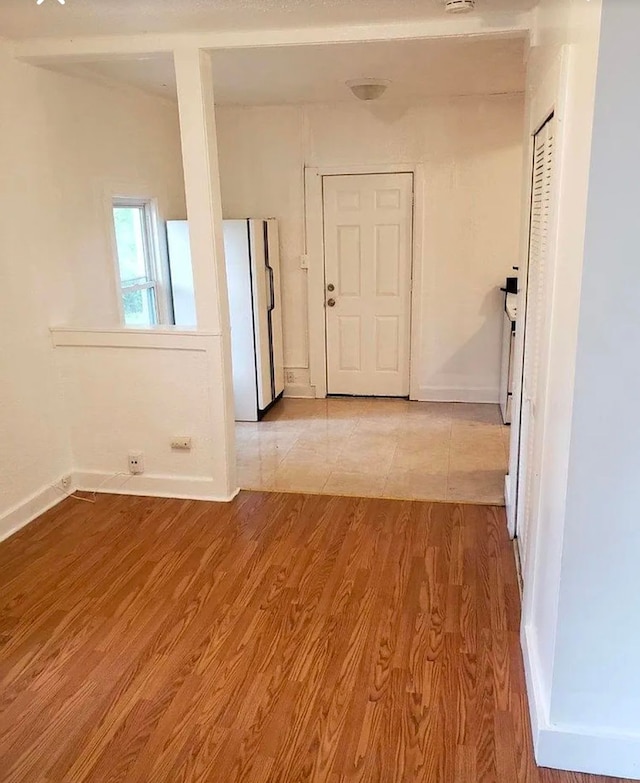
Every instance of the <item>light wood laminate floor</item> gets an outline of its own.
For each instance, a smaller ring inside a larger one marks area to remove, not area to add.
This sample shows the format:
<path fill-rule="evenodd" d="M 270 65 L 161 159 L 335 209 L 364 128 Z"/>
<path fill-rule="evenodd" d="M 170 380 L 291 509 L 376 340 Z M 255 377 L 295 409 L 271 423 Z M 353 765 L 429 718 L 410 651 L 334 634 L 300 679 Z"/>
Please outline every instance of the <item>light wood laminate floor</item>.
<path fill-rule="evenodd" d="M 5 783 L 354 783 L 597 783 L 604 779 L 537 769 L 533 761 L 518 635 L 519 605 L 514 562 L 501 508 L 271 493 L 243 493 L 230 504 L 102 495 L 94 506 L 69 499 L 0 546 L 0 779 Z"/>
<path fill-rule="evenodd" d="M 498 405 L 409 402 L 405 400 L 355 398 L 331 398 L 324 400 L 282 399 L 260 423 L 237 423 L 237 443 L 239 483 L 247 489 L 322 493 L 326 494 L 475 503 L 504 504 L 504 482 L 508 467 L 510 428 L 502 425 Z"/>

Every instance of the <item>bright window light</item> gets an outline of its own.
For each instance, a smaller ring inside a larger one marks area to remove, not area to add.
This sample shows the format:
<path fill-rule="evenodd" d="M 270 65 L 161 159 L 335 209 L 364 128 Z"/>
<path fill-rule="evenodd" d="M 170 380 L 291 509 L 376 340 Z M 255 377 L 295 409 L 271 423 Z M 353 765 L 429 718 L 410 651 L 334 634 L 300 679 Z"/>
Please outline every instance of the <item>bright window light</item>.
<path fill-rule="evenodd" d="M 154 250 L 152 202 L 126 199 L 114 199 L 113 212 L 123 322 L 128 326 L 153 326 L 159 323 L 158 304 L 158 286 Z"/>

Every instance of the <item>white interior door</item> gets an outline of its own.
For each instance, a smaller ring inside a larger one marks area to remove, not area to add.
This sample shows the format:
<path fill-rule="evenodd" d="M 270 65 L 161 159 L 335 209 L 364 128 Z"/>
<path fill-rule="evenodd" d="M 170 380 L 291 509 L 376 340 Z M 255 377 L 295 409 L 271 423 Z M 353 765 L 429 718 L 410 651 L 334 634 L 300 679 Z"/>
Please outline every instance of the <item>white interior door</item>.
<path fill-rule="evenodd" d="M 527 303 L 526 307 L 519 450 L 520 460 L 518 475 L 516 533 L 523 572 L 528 552 L 527 539 L 531 522 L 539 512 L 540 477 L 542 461 L 543 421 L 547 369 L 545 344 L 549 327 L 550 309 L 550 227 L 552 207 L 552 192 L 554 165 L 554 141 L 555 123 L 552 117 L 535 136 L 527 288 Z"/>
<path fill-rule="evenodd" d="M 413 175 L 409 173 L 325 176 L 323 182 L 326 308 L 327 388 L 329 394 L 385 396 L 407 396 L 409 392 L 410 320 L 412 235 Z"/>

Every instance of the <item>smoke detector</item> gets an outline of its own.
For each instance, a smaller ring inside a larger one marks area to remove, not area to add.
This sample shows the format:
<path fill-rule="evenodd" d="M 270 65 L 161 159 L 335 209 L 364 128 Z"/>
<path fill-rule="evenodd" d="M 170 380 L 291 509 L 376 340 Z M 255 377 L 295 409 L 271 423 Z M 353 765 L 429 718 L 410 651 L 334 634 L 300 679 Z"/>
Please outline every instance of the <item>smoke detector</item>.
<path fill-rule="evenodd" d="M 475 0 L 445 0 L 445 11 L 448 13 L 465 13 L 474 10 L 475 6 Z"/>

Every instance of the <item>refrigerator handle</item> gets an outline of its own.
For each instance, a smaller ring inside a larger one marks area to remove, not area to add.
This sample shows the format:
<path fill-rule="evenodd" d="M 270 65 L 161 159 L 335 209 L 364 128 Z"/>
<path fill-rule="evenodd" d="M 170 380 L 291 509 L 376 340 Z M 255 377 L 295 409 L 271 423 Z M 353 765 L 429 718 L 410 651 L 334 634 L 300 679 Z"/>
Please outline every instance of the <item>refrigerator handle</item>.
<path fill-rule="evenodd" d="M 269 277 L 269 292 L 270 300 L 268 306 L 268 311 L 273 311 L 275 308 L 275 297 L 274 276 L 274 272 L 271 266 L 267 266 Z"/>

